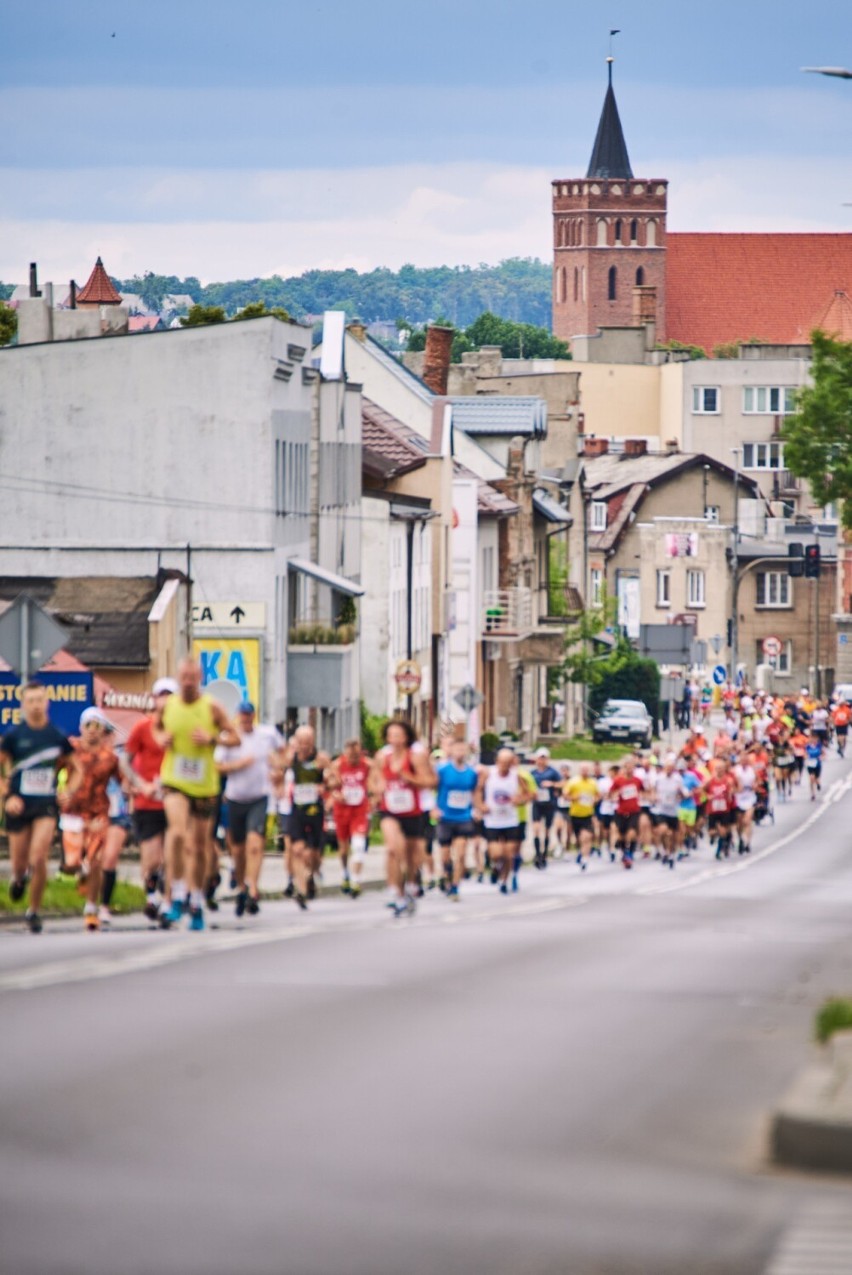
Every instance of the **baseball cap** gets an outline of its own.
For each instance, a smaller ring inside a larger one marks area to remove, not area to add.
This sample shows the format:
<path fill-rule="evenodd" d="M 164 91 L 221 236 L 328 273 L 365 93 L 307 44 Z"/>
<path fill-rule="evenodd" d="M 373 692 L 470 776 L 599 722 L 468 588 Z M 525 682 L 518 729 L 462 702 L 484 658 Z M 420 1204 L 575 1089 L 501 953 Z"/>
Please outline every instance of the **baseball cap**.
<path fill-rule="evenodd" d="M 549 749 L 545 747 L 540 747 L 534 754 L 535 758 L 546 757 L 544 758 L 549 758 L 551 754 Z"/>
<path fill-rule="evenodd" d="M 175 679 L 168 677 L 163 677 L 156 680 L 152 689 L 152 693 L 154 697 L 164 694 L 175 694 L 180 690 Z"/>
<path fill-rule="evenodd" d="M 246 698 L 239 703 L 237 710 L 238 714 L 254 714 L 256 710 L 254 704 Z"/>
<path fill-rule="evenodd" d="M 93 721 L 97 722 L 109 729 L 112 729 L 112 725 L 102 711 L 96 707 L 88 707 L 82 713 L 80 719 L 80 726 L 83 726 Z"/>

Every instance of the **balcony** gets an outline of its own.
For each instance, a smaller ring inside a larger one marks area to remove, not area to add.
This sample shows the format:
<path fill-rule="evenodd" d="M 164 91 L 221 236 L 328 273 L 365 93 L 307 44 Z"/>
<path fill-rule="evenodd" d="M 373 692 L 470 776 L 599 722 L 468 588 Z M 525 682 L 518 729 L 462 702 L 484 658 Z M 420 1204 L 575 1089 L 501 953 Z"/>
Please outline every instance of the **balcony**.
<path fill-rule="evenodd" d="M 289 708 L 301 708 L 338 709 L 353 700 L 356 684 L 356 667 L 357 649 L 354 625 L 348 624 L 335 627 L 305 624 L 290 630 L 287 653 L 287 703 Z"/>
<path fill-rule="evenodd" d="M 780 497 L 781 494 L 792 495 L 798 494 L 801 488 L 801 480 L 789 471 L 785 470 L 779 470 L 777 472 L 774 484 L 775 490 Z"/>
<path fill-rule="evenodd" d="M 533 617 L 532 590 L 522 587 L 509 589 L 486 591 L 483 596 L 481 628 L 483 638 L 489 641 L 516 641 L 532 632 L 534 628 Z"/>

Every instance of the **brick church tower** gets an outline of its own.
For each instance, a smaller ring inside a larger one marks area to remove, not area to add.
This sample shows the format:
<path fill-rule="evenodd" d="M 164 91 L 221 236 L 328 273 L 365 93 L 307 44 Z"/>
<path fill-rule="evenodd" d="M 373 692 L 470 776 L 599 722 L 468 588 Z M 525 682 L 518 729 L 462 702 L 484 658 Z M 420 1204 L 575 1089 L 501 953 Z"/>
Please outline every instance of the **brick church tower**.
<path fill-rule="evenodd" d="M 665 303 L 667 180 L 633 177 L 612 83 L 612 57 L 608 58 L 609 83 L 586 178 L 553 181 L 554 268 L 553 275 L 553 333 L 567 342 L 575 335 L 593 334 L 600 325 L 625 326 L 655 318 L 657 340 L 665 337 Z"/>

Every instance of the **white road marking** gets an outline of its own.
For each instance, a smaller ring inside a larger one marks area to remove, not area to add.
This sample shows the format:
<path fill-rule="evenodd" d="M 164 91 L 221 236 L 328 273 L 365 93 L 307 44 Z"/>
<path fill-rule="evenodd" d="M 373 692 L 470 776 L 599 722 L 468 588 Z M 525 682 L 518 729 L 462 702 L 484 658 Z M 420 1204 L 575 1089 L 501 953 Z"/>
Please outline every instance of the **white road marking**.
<path fill-rule="evenodd" d="M 842 781 L 836 781 L 824 795 L 823 799 L 804 822 L 760 851 L 751 853 L 736 863 L 712 866 L 693 877 L 669 884 L 644 887 L 636 892 L 641 895 L 665 894 L 687 889 L 744 871 L 772 855 L 799 838 L 823 816 L 830 807 L 845 796 L 852 787 L 852 774 Z"/>
<path fill-rule="evenodd" d="M 832 1201 L 810 1206 L 785 1233 L 766 1271 L 766 1275 L 849 1275 L 852 1270 L 852 1213 L 847 1202 Z"/>

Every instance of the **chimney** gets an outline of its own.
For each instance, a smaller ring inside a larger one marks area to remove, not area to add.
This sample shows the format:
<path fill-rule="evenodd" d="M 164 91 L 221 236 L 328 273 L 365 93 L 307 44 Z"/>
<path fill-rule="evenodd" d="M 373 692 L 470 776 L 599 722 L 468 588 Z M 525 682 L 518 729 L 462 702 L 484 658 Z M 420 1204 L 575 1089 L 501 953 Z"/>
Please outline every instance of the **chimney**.
<path fill-rule="evenodd" d="M 632 296 L 633 300 L 633 326 L 642 326 L 647 323 L 655 323 L 657 307 L 657 290 L 655 285 L 638 285 L 633 288 Z"/>
<path fill-rule="evenodd" d="M 72 279 L 69 286 L 69 308 L 76 311 L 77 305 L 77 287 L 76 282 Z"/>
<path fill-rule="evenodd" d="M 29 269 L 29 294 L 31 298 L 35 298 L 41 295 L 38 289 L 37 272 L 37 262 L 31 262 Z"/>
<path fill-rule="evenodd" d="M 351 333 L 353 337 L 361 343 L 365 343 L 367 334 L 366 325 L 363 320 L 356 318 L 347 325 L 347 330 Z"/>
<path fill-rule="evenodd" d="M 674 438 L 666 441 L 665 448 L 665 455 L 675 455 L 679 453 L 679 444 L 678 439 Z"/>
<path fill-rule="evenodd" d="M 583 437 L 583 456 L 591 458 L 606 455 L 609 449 L 609 440 L 605 438 L 599 438 L 592 435 Z"/>
<path fill-rule="evenodd" d="M 429 325 L 427 329 L 424 365 L 422 377 L 427 386 L 437 395 L 444 396 L 447 392 L 452 342 L 454 334 L 454 328 Z"/>
<path fill-rule="evenodd" d="M 638 457 L 647 454 L 647 440 L 638 438 L 627 438 L 624 444 L 624 455 L 628 457 Z"/>

